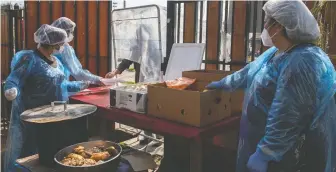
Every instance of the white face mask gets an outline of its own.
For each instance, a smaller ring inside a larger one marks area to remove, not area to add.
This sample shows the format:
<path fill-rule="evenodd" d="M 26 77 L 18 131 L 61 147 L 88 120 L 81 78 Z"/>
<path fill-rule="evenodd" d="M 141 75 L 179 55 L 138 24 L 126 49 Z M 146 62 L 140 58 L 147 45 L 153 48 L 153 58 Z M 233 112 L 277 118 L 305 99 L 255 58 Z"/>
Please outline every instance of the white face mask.
<path fill-rule="evenodd" d="M 264 29 L 261 35 L 260 36 L 262 40 L 263 45 L 267 47 L 271 47 L 274 46 L 273 42 L 267 30 L 268 29 Z"/>
<path fill-rule="evenodd" d="M 67 42 L 71 42 L 73 40 L 74 36 L 72 33 L 70 33 L 67 38 L 66 41 Z"/>

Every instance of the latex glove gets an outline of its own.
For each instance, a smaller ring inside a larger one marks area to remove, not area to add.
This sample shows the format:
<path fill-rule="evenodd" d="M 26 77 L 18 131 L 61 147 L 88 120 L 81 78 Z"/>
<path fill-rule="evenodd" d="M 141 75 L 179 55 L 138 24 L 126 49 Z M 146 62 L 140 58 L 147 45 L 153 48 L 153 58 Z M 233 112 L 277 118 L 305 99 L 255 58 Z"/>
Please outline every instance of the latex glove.
<path fill-rule="evenodd" d="M 100 77 L 99 76 L 99 81 L 95 83 L 100 86 L 105 86 L 104 82 L 102 82 L 102 79 L 104 78 Z"/>
<path fill-rule="evenodd" d="M 16 88 L 13 88 L 9 89 L 5 91 L 5 95 L 6 99 L 10 101 L 14 100 L 17 96 L 18 92 Z"/>
<path fill-rule="evenodd" d="M 86 89 L 93 83 L 90 81 L 85 81 L 84 80 L 83 85 L 81 89 L 82 90 Z"/>
<path fill-rule="evenodd" d="M 222 85 L 221 81 L 216 81 L 214 82 L 213 82 L 206 86 L 207 89 L 222 89 L 223 87 L 223 83 Z"/>
<path fill-rule="evenodd" d="M 268 162 L 270 162 L 266 159 L 268 158 L 262 157 L 266 155 L 263 155 L 257 151 L 258 152 L 256 152 L 252 155 L 250 157 L 247 164 L 247 168 L 251 171 L 249 172 L 267 172 L 268 166 Z"/>

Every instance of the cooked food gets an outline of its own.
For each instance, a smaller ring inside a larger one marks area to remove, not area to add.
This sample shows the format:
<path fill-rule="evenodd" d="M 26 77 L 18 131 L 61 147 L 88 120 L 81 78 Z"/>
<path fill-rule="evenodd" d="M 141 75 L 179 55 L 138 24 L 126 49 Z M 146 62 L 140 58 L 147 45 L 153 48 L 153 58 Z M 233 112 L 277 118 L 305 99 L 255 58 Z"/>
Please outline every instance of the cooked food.
<path fill-rule="evenodd" d="M 114 156 L 118 155 L 118 150 L 114 148 L 116 147 L 111 146 L 106 148 L 97 146 L 90 149 L 85 150 L 85 148 L 84 147 L 79 145 L 80 146 L 75 147 L 73 151 L 74 152 L 69 154 L 60 162 L 64 165 L 71 166 L 91 166 L 100 164 Z"/>
<path fill-rule="evenodd" d="M 85 159 L 84 161 L 84 165 L 89 165 L 87 166 L 94 165 L 97 163 L 95 160 L 91 159 Z"/>
<path fill-rule="evenodd" d="M 79 160 L 85 160 L 83 159 L 85 158 L 80 155 L 74 153 L 70 153 L 67 157 L 67 158 Z"/>
<path fill-rule="evenodd" d="M 80 154 L 84 152 L 84 147 L 83 146 L 79 146 L 75 148 L 74 149 L 74 153 Z"/>
<path fill-rule="evenodd" d="M 96 161 L 105 160 L 106 160 L 112 156 L 106 151 L 105 152 L 93 153 L 90 159 L 92 159 Z"/>
<path fill-rule="evenodd" d="M 179 78 L 174 80 L 165 81 L 166 84 L 168 88 L 170 88 L 180 90 L 184 90 L 194 83 L 195 83 L 196 79 L 192 79 L 184 77 Z"/>
<path fill-rule="evenodd" d="M 108 151 L 109 154 L 113 156 L 115 156 L 119 153 L 118 152 L 115 148 L 116 147 L 111 146 L 107 148 L 104 150 Z"/>
<path fill-rule="evenodd" d="M 66 158 L 62 160 L 62 162 L 64 165 L 77 166 L 82 166 L 84 164 L 84 160 L 86 160 L 81 156 L 77 154 L 71 153 L 66 157 L 64 157 Z"/>

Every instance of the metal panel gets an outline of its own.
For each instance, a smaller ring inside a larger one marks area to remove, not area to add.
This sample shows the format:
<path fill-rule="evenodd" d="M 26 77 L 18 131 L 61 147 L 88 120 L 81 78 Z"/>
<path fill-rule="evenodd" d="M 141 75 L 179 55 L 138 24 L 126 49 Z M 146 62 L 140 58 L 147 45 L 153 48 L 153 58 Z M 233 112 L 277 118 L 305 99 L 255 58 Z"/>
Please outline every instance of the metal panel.
<path fill-rule="evenodd" d="M 39 9 L 40 13 L 39 20 L 40 18 L 40 22 L 38 23 L 43 24 L 49 24 L 53 21 L 50 21 L 50 2 L 48 1 L 40 1 Z"/>
<path fill-rule="evenodd" d="M 111 12 L 108 10 L 110 9 L 109 6 L 110 5 L 108 1 L 100 1 L 99 6 L 99 21 L 100 19 L 99 25 L 99 29 L 97 29 L 97 30 L 99 34 L 99 42 L 98 40 L 99 46 L 98 45 L 99 51 L 99 58 L 100 56 L 99 63 L 99 74 L 100 76 L 104 76 L 110 69 L 108 64 L 110 64 L 108 57 L 111 55 L 109 51 L 110 50 L 109 41 L 111 37 L 105 36 L 108 35 L 109 35 L 110 29 L 109 30 L 111 21 L 110 23 L 109 17 Z"/>
<path fill-rule="evenodd" d="M 97 56 L 97 38 L 99 38 L 97 34 L 97 3 L 99 2 L 95 1 L 89 1 L 87 4 L 88 8 L 87 13 L 87 32 L 90 34 L 86 34 L 87 36 L 87 49 L 88 61 L 87 66 L 88 70 L 93 72 L 95 73 L 97 72 L 98 74 L 97 67 L 97 58 L 100 58 L 98 57 Z"/>
<path fill-rule="evenodd" d="M 207 18 L 207 24 L 208 28 L 207 29 L 207 33 L 206 56 L 206 60 L 214 60 L 218 61 L 219 55 L 219 49 L 218 45 L 220 45 L 219 39 L 220 35 L 220 31 L 219 27 L 220 21 L 220 10 L 221 2 L 219 1 L 207 1 L 208 5 L 207 12 L 208 13 Z M 207 66 L 206 64 L 206 69 L 214 70 L 218 69 L 218 65 L 212 64 L 208 64 Z"/>
<path fill-rule="evenodd" d="M 76 40 L 76 45 L 77 45 L 75 50 L 78 58 L 83 66 L 83 67 L 87 67 L 86 58 L 86 54 L 87 46 L 86 48 L 87 37 L 86 35 L 88 34 L 87 29 L 87 23 L 86 12 L 87 14 L 86 7 L 86 3 L 88 2 L 82 1 L 77 1 L 76 4 L 77 8 L 76 15 L 77 26 L 76 28 L 77 34 L 75 38 Z"/>
<path fill-rule="evenodd" d="M 183 37 L 184 35 L 183 42 L 186 43 L 194 43 L 195 41 L 195 33 L 196 27 L 195 29 L 196 17 L 196 3 L 198 2 L 188 2 L 184 3 L 184 27 L 185 25 L 183 32 L 184 32 Z"/>
<path fill-rule="evenodd" d="M 66 2 L 62 2 L 64 3 L 64 8 L 63 6 L 64 15 L 62 15 L 70 19 L 76 23 L 75 17 L 76 9 L 76 5 L 75 1 L 64 1 Z M 75 40 L 74 40 L 69 43 L 71 46 L 75 46 Z M 74 36 L 76 37 L 75 33 Z"/>
<path fill-rule="evenodd" d="M 39 27 L 38 22 L 38 18 L 37 14 L 38 8 L 37 10 L 38 4 L 37 6 L 38 2 L 36 1 L 28 1 L 24 4 L 26 5 L 25 11 L 26 10 L 25 20 L 26 26 L 25 25 L 26 31 L 26 48 L 29 49 L 34 49 L 36 48 L 36 44 L 34 41 L 34 34 L 35 32 L 38 28 Z"/>
<path fill-rule="evenodd" d="M 62 5 L 62 1 L 51 1 L 52 11 L 52 21 L 53 21 L 61 17 L 62 17 L 62 10 L 63 12 Z"/>
<path fill-rule="evenodd" d="M 235 61 L 243 63 L 246 62 L 246 57 L 245 53 L 246 47 L 245 35 L 246 19 L 246 14 L 247 2 L 245 1 L 235 1 L 234 4 L 235 4 L 234 13 L 234 18 L 232 40 L 232 53 L 231 51 L 232 57 L 232 61 Z M 231 66 L 231 70 L 238 70 L 242 67 L 238 66 Z"/>

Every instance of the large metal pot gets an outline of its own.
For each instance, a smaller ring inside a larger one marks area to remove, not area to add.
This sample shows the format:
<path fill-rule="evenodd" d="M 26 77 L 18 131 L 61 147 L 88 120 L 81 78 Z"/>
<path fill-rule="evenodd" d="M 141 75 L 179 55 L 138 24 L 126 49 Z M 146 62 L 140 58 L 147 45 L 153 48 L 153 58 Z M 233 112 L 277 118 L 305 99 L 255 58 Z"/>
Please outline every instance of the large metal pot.
<path fill-rule="evenodd" d="M 56 162 L 57 166 L 57 170 L 63 172 L 106 172 L 115 172 L 117 169 L 121 160 L 121 156 L 122 148 L 119 144 L 113 142 L 107 141 L 97 140 L 99 141 L 93 141 L 75 144 L 67 147 L 61 150 L 55 155 L 54 160 Z M 61 162 L 65 156 L 66 157 L 68 154 L 72 153 L 75 147 L 79 146 L 79 145 L 83 146 L 85 149 L 89 149 L 98 146 L 108 147 L 113 146 L 118 150 L 118 155 L 115 156 L 108 160 L 103 163 L 97 165 L 91 166 L 83 166 L 85 167 L 80 166 L 76 167 L 77 166 L 67 166 L 62 164 Z"/>
<path fill-rule="evenodd" d="M 39 162 L 43 165 L 53 167 L 57 164 L 54 161 L 54 156 L 57 152 L 63 148 L 80 142 L 84 142 L 88 141 L 88 115 L 94 113 L 98 107 L 92 105 L 80 104 L 75 104 L 67 105 L 66 102 L 52 102 L 51 105 L 43 106 L 36 108 L 28 110 L 21 114 L 21 118 L 24 122 L 32 124 L 34 128 L 36 136 L 36 139 L 39 157 Z M 61 105 L 54 105 L 58 103 Z"/>

